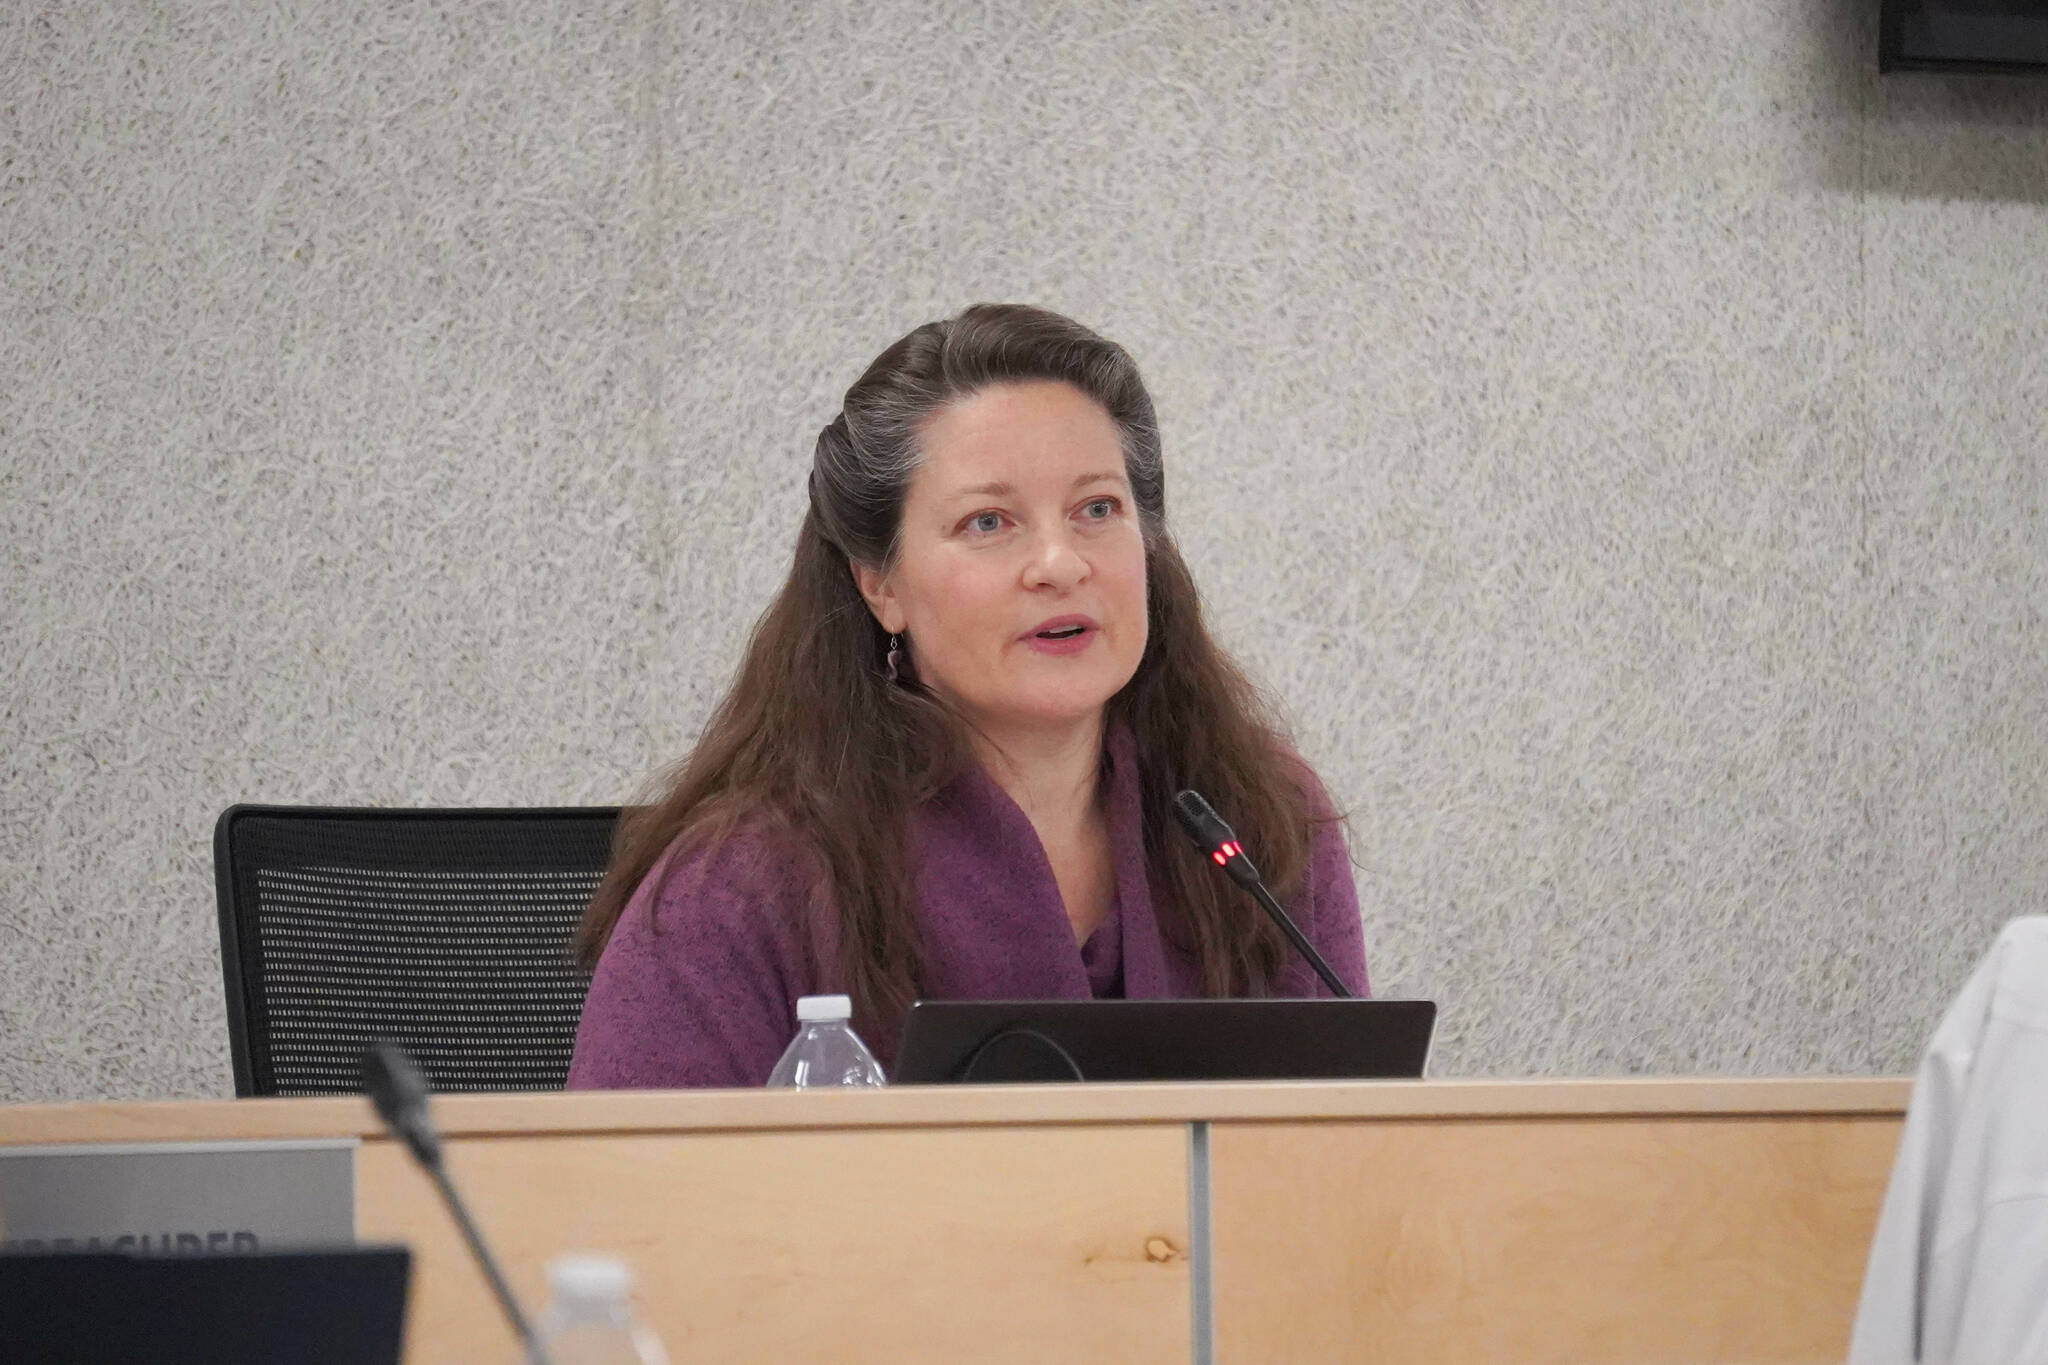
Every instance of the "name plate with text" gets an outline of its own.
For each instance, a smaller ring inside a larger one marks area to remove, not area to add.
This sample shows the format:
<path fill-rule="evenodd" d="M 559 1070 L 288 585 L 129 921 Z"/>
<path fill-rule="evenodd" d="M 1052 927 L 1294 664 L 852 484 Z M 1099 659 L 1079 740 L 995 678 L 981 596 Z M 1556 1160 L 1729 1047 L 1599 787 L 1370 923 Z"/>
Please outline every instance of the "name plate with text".
<path fill-rule="evenodd" d="M 0 1249 L 28 1251 L 122 1251 L 181 1255 L 354 1244 L 354 1160 L 357 1138 L 0 1147 Z"/>

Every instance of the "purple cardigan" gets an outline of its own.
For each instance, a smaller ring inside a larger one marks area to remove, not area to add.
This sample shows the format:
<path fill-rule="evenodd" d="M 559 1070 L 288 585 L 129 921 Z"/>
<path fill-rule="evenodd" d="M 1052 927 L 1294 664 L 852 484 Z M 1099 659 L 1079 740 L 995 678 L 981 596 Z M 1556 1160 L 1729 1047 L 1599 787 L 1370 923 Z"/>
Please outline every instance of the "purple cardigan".
<path fill-rule="evenodd" d="M 598 964 L 583 1011 L 567 1086 L 573 1088 L 760 1086 L 797 1028 L 795 1000 L 836 987 L 821 983 L 803 926 L 810 899 L 796 869 L 763 840 L 741 836 L 684 859 L 665 854 L 629 901 Z M 1029 818 L 982 769 L 973 769 L 913 814 L 909 834 L 910 868 L 925 956 L 924 999 L 1188 998 L 1202 995 L 1198 961 L 1163 936 L 1144 855 L 1136 749 L 1127 731 L 1111 731 L 1105 795 L 1115 865 L 1116 897 L 1111 914 L 1079 948 L 1049 864 Z M 1314 833 L 1308 870 L 1289 912 L 1342 979 L 1363 997 L 1367 989 L 1361 920 L 1348 857 L 1337 825 L 1323 824 Z M 1295 998 L 1329 993 L 1305 962 L 1290 958 L 1273 994 Z M 1315 802 L 1328 809 L 1320 786 L 1311 785 Z M 1243 913 L 1261 913 L 1247 896 Z"/>

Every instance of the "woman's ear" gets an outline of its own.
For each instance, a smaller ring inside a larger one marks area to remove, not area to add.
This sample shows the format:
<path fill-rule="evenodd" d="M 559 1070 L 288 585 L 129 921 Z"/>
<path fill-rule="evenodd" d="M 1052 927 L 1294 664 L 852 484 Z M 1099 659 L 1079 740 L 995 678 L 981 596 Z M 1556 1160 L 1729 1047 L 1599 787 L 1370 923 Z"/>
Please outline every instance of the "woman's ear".
<path fill-rule="evenodd" d="M 853 561 L 848 561 L 858 590 L 883 630 L 891 634 L 900 634 L 906 626 L 904 615 L 891 589 L 888 575 L 882 571 Z"/>

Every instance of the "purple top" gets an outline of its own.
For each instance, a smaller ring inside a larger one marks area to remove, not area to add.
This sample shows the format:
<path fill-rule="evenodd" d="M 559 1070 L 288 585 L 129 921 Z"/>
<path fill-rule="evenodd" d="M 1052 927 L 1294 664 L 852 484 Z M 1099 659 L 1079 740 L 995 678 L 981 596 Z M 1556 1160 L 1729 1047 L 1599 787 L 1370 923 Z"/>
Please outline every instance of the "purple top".
<path fill-rule="evenodd" d="M 597 967 L 583 1011 L 567 1085 L 572 1088 L 759 1086 L 797 1030 L 796 998 L 836 988 L 821 982 L 803 925 L 810 899 L 799 871 L 763 840 L 742 835 L 683 859 L 665 854 L 628 902 Z M 1104 923 L 1078 948 L 1050 865 L 1029 818 L 984 770 L 973 768 L 912 815 L 909 832 L 909 865 L 925 956 L 923 999 L 1189 998 L 1203 995 L 1198 960 L 1163 937 L 1146 867 L 1135 746 L 1127 731 L 1109 735 L 1104 795 L 1115 867 L 1116 897 Z M 1318 825 L 1302 886 L 1288 910 L 1341 979 L 1363 997 L 1367 991 L 1361 920 L 1347 853 L 1336 825 Z M 1290 954 L 1272 993 L 1282 998 L 1327 995 L 1327 989 L 1306 962 Z M 1324 811 L 1327 799 L 1311 778 L 1312 800 Z M 1247 895 L 1243 913 L 1261 914 Z"/>

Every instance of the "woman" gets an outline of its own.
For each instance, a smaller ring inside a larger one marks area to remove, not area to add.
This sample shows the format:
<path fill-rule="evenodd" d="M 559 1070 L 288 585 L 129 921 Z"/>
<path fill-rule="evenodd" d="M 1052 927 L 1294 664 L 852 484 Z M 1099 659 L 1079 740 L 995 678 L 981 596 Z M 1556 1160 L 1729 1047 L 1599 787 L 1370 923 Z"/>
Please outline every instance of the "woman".
<path fill-rule="evenodd" d="M 1366 990 L 1360 918 L 1342 837 L 1319 784 L 1280 739 L 1254 689 L 1206 635 L 1195 586 L 1165 527 L 1160 442 L 1152 403 L 1127 353 L 1072 321 L 1032 307 L 984 305 L 914 330 L 875 359 L 818 438 L 791 576 L 756 628 L 731 689 L 661 799 L 623 819 L 612 863 L 581 927 L 576 951 L 594 973 L 568 1082 L 573 1087 L 759 1085 L 796 1029 L 795 999 L 813 993 L 850 993 L 858 1031 L 886 1062 L 912 999 L 1316 995 L 1322 985 L 1272 923 L 1179 832 L 1169 803 L 1180 788 L 1198 789 L 1231 821 L 1275 892 L 1350 987 Z"/>

